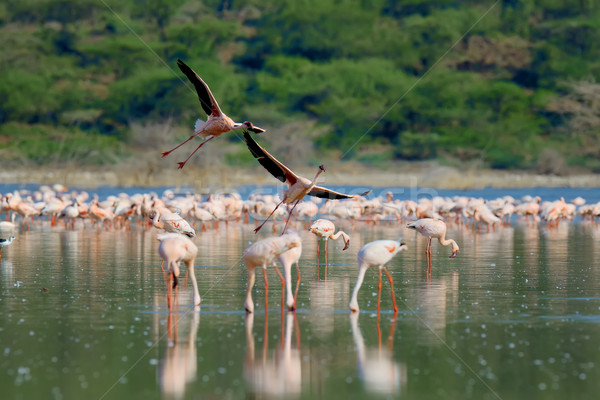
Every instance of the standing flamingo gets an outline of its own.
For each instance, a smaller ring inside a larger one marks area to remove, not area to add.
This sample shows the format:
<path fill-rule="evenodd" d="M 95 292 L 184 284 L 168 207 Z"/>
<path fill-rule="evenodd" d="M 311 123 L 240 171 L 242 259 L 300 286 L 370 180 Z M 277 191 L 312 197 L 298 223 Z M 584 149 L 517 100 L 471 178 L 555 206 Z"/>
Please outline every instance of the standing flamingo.
<path fill-rule="evenodd" d="M 198 119 L 195 124 L 195 133 L 182 143 L 170 150 L 162 153 L 163 158 L 173 151 L 197 136 L 205 139 L 190 155 L 185 161 L 179 163 L 178 169 L 182 169 L 195 152 L 199 150 L 203 145 L 214 138 L 232 130 L 245 129 L 257 133 L 265 132 L 265 130 L 255 126 L 250 122 L 237 123 L 222 112 L 217 102 L 206 83 L 188 66 L 182 61 L 178 59 L 177 62 L 180 69 L 187 77 L 194 86 L 198 95 L 202 108 L 206 113 L 208 117 L 206 121 Z"/>
<path fill-rule="evenodd" d="M 329 220 L 325 219 L 319 219 L 313 223 L 310 228 L 310 232 L 314 234 L 319 238 L 325 238 L 325 264 L 327 269 L 327 251 L 328 239 L 337 240 L 341 235 L 345 243 L 345 247 L 342 250 L 348 249 L 350 242 L 350 238 L 348 234 L 341 230 L 335 233 L 335 227 L 334 223 Z M 318 243 L 317 242 L 317 264 L 319 260 L 320 250 Z"/>
<path fill-rule="evenodd" d="M 148 217 L 152 222 L 155 228 L 164 230 L 171 233 L 176 233 L 185 235 L 191 238 L 195 237 L 195 231 L 186 220 L 177 213 L 164 212 L 162 215 L 156 208 L 149 211 Z"/>
<path fill-rule="evenodd" d="M 382 285 L 382 270 L 386 271 L 391 290 L 394 309 L 394 314 L 398 310 L 393 289 L 393 279 L 385 267 L 384 264 L 391 260 L 396 254 L 407 249 L 406 243 L 401 243 L 400 238 L 398 241 L 390 240 L 379 240 L 371 242 L 362 247 L 357 256 L 357 260 L 359 265 L 359 270 L 356 283 L 350 300 L 349 307 L 352 312 L 358 312 L 359 308 L 357 298 L 359 290 L 363 282 L 365 273 L 368 268 L 376 266 L 379 267 L 379 276 L 378 295 L 377 312 L 379 315 L 380 309 L 380 301 Z"/>
<path fill-rule="evenodd" d="M 192 281 L 194 297 L 194 306 L 200 305 L 201 300 L 194 271 L 194 263 L 198 250 L 197 246 L 187 237 L 177 233 L 170 233 L 157 236 L 160 241 L 158 251 L 165 264 L 167 265 L 167 271 L 169 283 L 167 290 L 168 304 L 170 310 L 172 307 L 172 289 L 176 288 L 178 284 L 178 278 L 180 274 L 179 262 L 183 262 L 186 266 Z M 173 284 L 169 284 L 172 278 Z"/>
<path fill-rule="evenodd" d="M 8 246 L 13 242 L 15 238 L 14 236 L 10 236 L 9 239 L 0 239 L 0 259 L 1 257 L 3 248 Z"/>
<path fill-rule="evenodd" d="M 452 244 L 452 253 L 449 258 L 454 258 L 459 251 L 459 247 L 453 239 L 445 239 L 446 231 L 446 225 L 443 221 L 430 218 L 423 218 L 410 223 L 406 227 L 416 230 L 424 236 L 428 238 L 428 242 L 426 250 L 427 270 L 427 274 L 431 276 L 431 243 L 433 238 L 437 238 L 440 244 L 444 246 Z"/>
<path fill-rule="evenodd" d="M 248 271 L 248 287 L 244 306 L 246 311 L 251 314 L 254 310 L 254 305 L 251 294 L 255 281 L 255 271 L 256 267 L 262 267 L 263 271 L 265 288 L 265 296 L 267 295 L 268 287 L 268 282 L 266 270 L 267 266 L 272 263 L 282 282 L 285 280 L 273 262 L 274 258 L 293 248 L 301 246 L 301 240 L 297 234 L 289 234 L 276 237 L 271 237 L 257 241 L 244 251 L 243 258 Z M 265 299 L 265 307 L 267 307 L 267 302 Z"/>
<path fill-rule="evenodd" d="M 316 182 L 320 174 L 325 172 L 325 165 L 320 165 L 316 174 L 312 181 L 297 175 L 255 142 L 248 132 L 244 132 L 244 138 L 249 149 L 253 155 L 263 167 L 279 180 L 288 184 L 288 188 L 284 193 L 284 198 L 275 208 L 263 223 L 254 230 L 258 232 L 279 206 L 283 203 L 293 205 L 290 211 L 284 228 L 282 234 L 285 233 L 295 207 L 306 195 L 330 199 L 339 199 L 356 198 L 368 195 L 371 191 L 367 191 L 359 195 L 350 195 L 336 192 L 327 188 L 316 186 Z"/>

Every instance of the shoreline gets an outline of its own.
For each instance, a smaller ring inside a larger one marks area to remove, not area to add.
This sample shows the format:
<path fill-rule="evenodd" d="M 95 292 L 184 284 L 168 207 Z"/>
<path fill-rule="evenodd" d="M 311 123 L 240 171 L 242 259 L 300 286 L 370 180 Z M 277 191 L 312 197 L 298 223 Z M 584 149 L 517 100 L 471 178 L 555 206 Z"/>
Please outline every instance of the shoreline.
<path fill-rule="evenodd" d="M 579 188 L 589 188 L 600 187 L 600 174 L 583 174 L 567 176 L 541 175 L 523 171 L 510 171 L 442 166 L 435 163 L 412 163 L 383 170 L 350 163 L 341 163 L 328 165 L 327 172 L 320 177 L 318 184 L 325 186 L 341 186 L 346 185 L 372 187 L 424 187 L 438 189 L 453 189 L 460 190 L 490 188 L 566 187 Z M 218 167 L 200 168 L 191 166 L 179 171 L 175 168 L 165 169 L 158 169 L 153 166 L 145 168 L 128 165 L 106 167 L 49 167 L 4 169 L 0 174 L 0 184 L 52 184 L 57 183 L 89 189 L 101 186 L 128 187 L 189 186 L 199 190 L 214 189 L 251 184 L 261 186 L 281 183 L 261 168 L 233 167 Z M 314 175 L 314 167 L 297 168 L 298 175 L 309 176 Z"/>

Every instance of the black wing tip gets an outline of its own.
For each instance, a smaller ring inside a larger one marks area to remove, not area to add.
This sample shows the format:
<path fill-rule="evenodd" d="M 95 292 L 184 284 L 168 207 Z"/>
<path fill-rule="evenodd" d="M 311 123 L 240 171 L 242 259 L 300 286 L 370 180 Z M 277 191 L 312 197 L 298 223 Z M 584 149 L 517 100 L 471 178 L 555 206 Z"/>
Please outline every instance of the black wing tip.
<path fill-rule="evenodd" d="M 372 192 L 372 190 L 368 190 L 358 196 L 362 197 L 366 196 Z"/>

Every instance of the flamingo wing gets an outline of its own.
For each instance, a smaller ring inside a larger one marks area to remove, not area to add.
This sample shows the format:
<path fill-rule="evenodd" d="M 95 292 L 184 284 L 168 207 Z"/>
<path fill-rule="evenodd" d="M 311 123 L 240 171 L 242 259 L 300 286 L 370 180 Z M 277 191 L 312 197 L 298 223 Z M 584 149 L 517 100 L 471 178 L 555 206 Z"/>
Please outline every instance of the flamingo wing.
<path fill-rule="evenodd" d="M 369 190 L 359 195 L 351 195 L 338 192 L 334 191 L 330 189 L 318 186 L 315 186 L 307 195 L 328 199 L 345 199 L 365 196 L 372 192 Z"/>
<path fill-rule="evenodd" d="M 180 69 L 187 77 L 194 86 L 203 109 L 207 115 L 217 117 L 222 113 L 218 104 L 211 92 L 207 84 L 188 66 L 178 58 L 177 64 Z"/>
<path fill-rule="evenodd" d="M 268 171 L 275 177 L 282 182 L 287 182 L 291 187 L 298 179 L 297 175 L 292 172 L 292 171 L 270 154 L 255 141 L 246 130 L 244 136 L 247 146 L 252 154 L 264 168 Z"/>

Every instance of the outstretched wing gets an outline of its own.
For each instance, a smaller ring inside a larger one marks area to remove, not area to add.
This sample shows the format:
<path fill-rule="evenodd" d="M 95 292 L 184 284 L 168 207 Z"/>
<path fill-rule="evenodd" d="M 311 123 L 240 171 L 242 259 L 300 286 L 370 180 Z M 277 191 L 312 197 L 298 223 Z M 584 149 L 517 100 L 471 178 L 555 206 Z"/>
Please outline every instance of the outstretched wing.
<path fill-rule="evenodd" d="M 368 195 L 371 191 L 371 189 L 359 195 L 353 195 L 345 194 L 338 192 L 319 186 L 315 186 L 307 195 L 328 199 L 343 199 L 354 198 Z"/>
<path fill-rule="evenodd" d="M 247 131 L 244 131 L 244 136 L 247 146 L 252 154 L 264 168 L 268 171 L 275 177 L 282 182 L 287 182 L 291 187 L 299 178 L 288 168 L 271 155 L 257 143 L 254 140 Z"/>
<path fill-rule="evenodd" d="M 221 115 L 221 111 L 217 102 L 206 83 L 188 66 L 178 58 L 177 64 L 180 69 L 187 77 L 194 86 L 203 109 L 207 115 L 217 116 Z"/>

